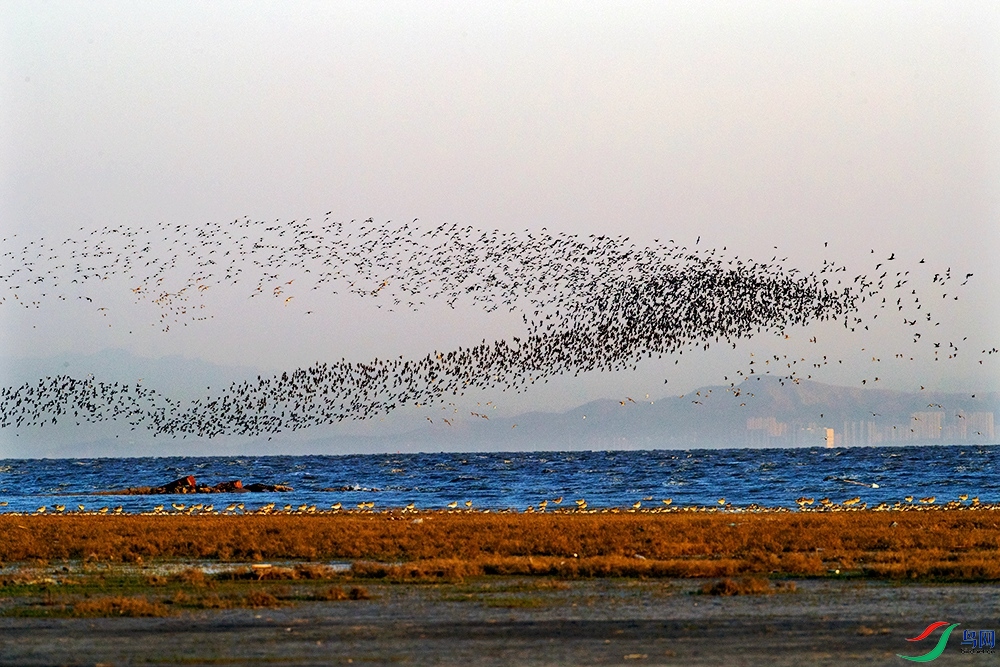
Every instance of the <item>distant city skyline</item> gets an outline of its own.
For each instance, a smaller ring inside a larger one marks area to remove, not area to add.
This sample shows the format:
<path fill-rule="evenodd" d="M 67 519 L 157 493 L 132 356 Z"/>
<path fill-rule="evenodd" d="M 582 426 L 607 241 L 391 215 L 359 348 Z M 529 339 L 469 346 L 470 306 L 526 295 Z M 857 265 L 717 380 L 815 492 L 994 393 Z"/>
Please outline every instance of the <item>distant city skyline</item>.
<path fill-rule="evenodd" d="M 924 411 L 911 413 L 907 421 L 898 420 L 885 422 L 872 419 L 844 421 L 841 426 L 830 426 L 828 421 L 788 422 L 778 420 L 775 416 L 747 418 L 745 446 L 762 447 L 800 446 L 806 441 L 815 446 L 818 435 L 822 435 L 827 447 L 845 447 L 910 444 L 940 444 L 993 443 L 996 437 L 993 411 L 959 412 L 953 416 L 943 410 L 928 412 Z"/>

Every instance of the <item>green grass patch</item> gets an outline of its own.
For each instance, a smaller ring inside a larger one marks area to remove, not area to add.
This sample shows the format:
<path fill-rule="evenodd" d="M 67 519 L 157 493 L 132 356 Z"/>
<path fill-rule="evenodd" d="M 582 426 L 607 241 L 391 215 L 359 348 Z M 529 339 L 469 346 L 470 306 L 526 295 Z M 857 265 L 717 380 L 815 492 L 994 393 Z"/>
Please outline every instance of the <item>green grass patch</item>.
<path fill-rule="evenodd" d="M 485 606 L 494 608 L 523 609 L 538 608 L 546 606 L 550 604 L 550 602 L 540 597 L 526 596 L 498 596 L 494 597 L 489 597 L 484 600 Z"/>

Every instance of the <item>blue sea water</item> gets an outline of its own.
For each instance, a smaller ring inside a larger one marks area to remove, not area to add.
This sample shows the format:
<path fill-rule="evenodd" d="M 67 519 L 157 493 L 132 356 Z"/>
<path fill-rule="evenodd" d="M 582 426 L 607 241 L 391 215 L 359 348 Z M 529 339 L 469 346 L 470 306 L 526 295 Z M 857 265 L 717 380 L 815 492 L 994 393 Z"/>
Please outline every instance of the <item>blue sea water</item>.
<path fill-rule="evenodd" d="M 524 508 L 545 499 L 565 498 L 563 506 L 583 497 L 591 507 L 627 507 L 640 500 L 647 507 L 661 506 L 661 499 L 673 498 L 673 506 L 714 505 L 720 497 L 733 504 L 794 507 L 797 497 L 830 497 L 835 503 L 858 495 L 867 503 L 902 501 L 905 496 L 936 496 L 940 504 L 967 492 L 985 502 L 1000 502 L 1000 445 L 959 445 L 822 449 L 818 448 L 484 453 L 438 453 L 320 456 L 206 457 L 0 460 L 0 512 L 33 511 L 43 505 L 85 506 L 90 509 L 121 506 L 128 512 L 147 511 L 167 501 L 214 503 L 217 509 L 241 501 L 249 511 L 270 502 L 297 505 L 306 503 L 322 509 L 341 501 L 346 508 L 360 502 L 374 502 L 376 510 L 415 504 L 418 509 L 441 509 L 453 501 L 472 501 L 474 509 Z M 294 492 L 163 496 L 94 496 L 96 491 L 160 485 L 189 474 L 205 485 L 235 479 L 293 486 Z"/>

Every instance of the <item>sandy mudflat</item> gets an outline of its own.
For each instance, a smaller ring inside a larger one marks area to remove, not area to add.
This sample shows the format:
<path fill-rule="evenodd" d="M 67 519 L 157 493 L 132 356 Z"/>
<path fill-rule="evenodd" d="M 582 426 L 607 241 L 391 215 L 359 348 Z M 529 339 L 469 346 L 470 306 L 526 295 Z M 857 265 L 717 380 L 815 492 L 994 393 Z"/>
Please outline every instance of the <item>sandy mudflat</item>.
<path fill-rule="evenodd" d="M 901 585 L 856 581 L 798 581 L 798 591 L 767 596 L 719 597 L 689 594 L 702 584 L 694 580 L 574 580 L 536 591 L 537 579 L 489 578 L 449 584 L 370 584 L 371 601 L 305 602 L 278 609 L 199 611 L 166 618 L 43 619 L 0 617 L 0 665 L 260 664 L 295 665 L 722 665 L 903 665 L 897 654 L 919 655 L 932 648 L 936 637 L 916 643 L 905 642 L 933 621 L 961 622 L 939 664 L 1000 664 L 1000 655 L 962 655 L 960 629 L 1000 629 L 1000 585 Z"/>

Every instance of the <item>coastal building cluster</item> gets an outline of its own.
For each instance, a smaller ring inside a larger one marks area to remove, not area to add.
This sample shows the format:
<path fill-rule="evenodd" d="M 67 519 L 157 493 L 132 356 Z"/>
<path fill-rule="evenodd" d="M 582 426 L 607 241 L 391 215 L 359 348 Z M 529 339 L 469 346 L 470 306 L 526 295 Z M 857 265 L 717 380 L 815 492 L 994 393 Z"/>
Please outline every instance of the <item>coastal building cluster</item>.
<path fill-rule="evenodd" d="M 803 421 L 794 420 L 780 421 L 774 416 L 749 418 L 746 423 L 745 445 L 761 447 L 814 446 L 823 441 L 827 447 L 850 447 L 895 444 L 932 444 L 937 443 L 960 444 L 971 443 L 992 444 L 996 438 L 995 413 L 991 411 L 970 412 L 959 410 L 951 412 L 942 410 L 914 412 L 908 415 L 884 417 L 878 415 L 871 419 L 845 420 L 833 426 L 831 422 Z"/>

